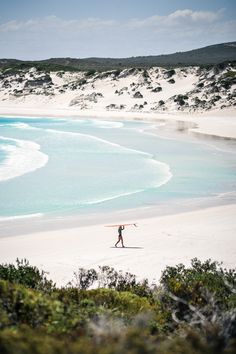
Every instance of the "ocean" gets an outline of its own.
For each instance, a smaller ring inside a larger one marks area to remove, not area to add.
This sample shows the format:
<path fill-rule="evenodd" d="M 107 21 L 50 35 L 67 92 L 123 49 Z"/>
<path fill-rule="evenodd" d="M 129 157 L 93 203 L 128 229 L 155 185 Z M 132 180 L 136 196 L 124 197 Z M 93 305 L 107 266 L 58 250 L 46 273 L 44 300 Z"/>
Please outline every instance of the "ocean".
<path fill-rule="evenodd" d="M 236 157 L 233 149 L 227 150 L 227 144 L 201 140 L 181 134 L 172 137 L 164 132 L 163 127 L 156 130 L 158 135 L 153 134 L 153 124 L 133 121 L 106 121 L 90 119 L 18 118 L 9 118 L 1 117 L 0 122 L 0 220 L 15 218 L 38 216 L 60 216 L 124 210 L 135 208 L 169 205 L 174 203 L 180 206 L 188 201 L 218 198 L 223 195 L 234 196 L 236 191 Z"/>

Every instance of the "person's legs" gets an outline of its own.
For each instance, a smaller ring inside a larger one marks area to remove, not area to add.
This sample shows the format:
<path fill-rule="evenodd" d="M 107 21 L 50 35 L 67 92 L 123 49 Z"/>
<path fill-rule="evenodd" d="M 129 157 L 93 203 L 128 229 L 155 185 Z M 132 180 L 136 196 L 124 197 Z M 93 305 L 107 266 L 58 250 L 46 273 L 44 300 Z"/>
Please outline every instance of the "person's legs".
<path fill-rule="evenodd" d="M 121 238 L 122 237 L 118 236 L 118 240 L 115 245 L 116 248 L 119 242 L 120 242 Z"/>
<path fill-rule="evenodd" d="M 123 237 L 121 236 L 120 238 L 122 246 L 123 247 L 125 247 L 123 243 Z"/>

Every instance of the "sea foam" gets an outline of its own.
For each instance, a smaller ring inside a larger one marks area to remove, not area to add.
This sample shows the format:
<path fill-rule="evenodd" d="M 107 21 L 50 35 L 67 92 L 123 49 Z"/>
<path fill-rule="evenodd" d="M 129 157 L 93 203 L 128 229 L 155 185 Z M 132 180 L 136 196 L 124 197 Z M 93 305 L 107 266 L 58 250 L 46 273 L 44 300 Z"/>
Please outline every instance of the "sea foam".
<path fill-rule="evenodd" d="M 0 216 L 0 222 L 8 222 L 12 220 L 30 219 L 33 218 L 39 218 L 43 217 L 44 214 L 40 213 L 35 213 L 33 214 L 28 214 L 13 216 Z"/>
<path fill-rule="evenodd" d="M 5 181 L 25 174 L 33 171 L 44 166 L 48 161 L 48 156 L 40 151 L 40 145 L 34 142 L 26 140 L 22 140 L 4 137 L 0 135 L 0 140 L 5 143 L 0 145 L 0 148 L 7 153 L 7 157 L 2 162 L 0 165 L 0 181 Z"/>

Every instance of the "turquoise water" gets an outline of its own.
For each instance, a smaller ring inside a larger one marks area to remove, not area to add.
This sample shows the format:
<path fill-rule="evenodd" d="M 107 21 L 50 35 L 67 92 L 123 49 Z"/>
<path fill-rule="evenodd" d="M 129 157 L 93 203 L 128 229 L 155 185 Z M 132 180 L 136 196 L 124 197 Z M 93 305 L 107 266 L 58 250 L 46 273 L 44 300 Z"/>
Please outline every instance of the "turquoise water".
<path fill-rule="evenodd" d="M 180 202 L 191 199 L 214 197 L 222 193 L 234 192 L 236 188 L 236 161 L 235 154 L 227 152 L 222 149 L 197 140 L 169 139 L 154 136 L 148 133 L 150 125 L 137 122 L 111 122 L 88 119 L 81 120 L 40 118 L 0 118 L 0 217 L 16 216 L 37 214 L 54 215 L 79 214 L 101 211 L 121 210 L 165 203 Z"/>

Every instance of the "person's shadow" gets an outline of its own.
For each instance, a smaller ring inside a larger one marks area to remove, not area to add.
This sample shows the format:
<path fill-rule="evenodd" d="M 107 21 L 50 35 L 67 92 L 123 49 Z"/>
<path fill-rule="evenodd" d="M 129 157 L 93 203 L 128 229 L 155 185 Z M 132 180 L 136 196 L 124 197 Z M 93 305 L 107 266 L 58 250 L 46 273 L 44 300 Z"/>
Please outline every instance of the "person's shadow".
<path fill-rule="evenodd" d="M 117 247 L 113 246 L 109 248 L 115 248 L 128 249 L 143 249 L 143 247 L 125 247 L 127 246 L 123 247 Z"/>

